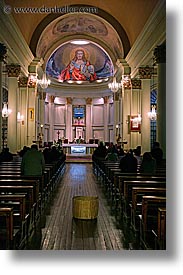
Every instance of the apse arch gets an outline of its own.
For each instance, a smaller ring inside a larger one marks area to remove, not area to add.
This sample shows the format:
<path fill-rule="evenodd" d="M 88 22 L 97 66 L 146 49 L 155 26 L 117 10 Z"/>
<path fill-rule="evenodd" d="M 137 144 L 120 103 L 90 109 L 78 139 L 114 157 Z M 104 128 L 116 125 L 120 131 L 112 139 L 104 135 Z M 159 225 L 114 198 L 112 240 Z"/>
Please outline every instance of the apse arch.
<path fill-rule="evenodd" d="M 78 80 L 83 80 L 86 84 L 86 81 L 92 82 L 96 81 L 98 83 L 105 81 L 114 75 L 114 65 L 110 56 L 106 50 L 96 43 L 92 42 L 89 40 L 79 40 L 73 39 L 64 43 L 63 43 L 53 51 L 46 61 L 45 68 L 46 72 L 49 77 L 53 78 L 59 82 L 64 82 L 73 83 Z M 72 63 L 74 64 L 76 60 L 76 54 L 78 51 L 84 54 L 85 61 L 84 61 L 81 69 L 81 62 L 79 66 L 76 70 L 78 75 L 72 74 L 72 76 L 70 71 L 66 74 L 66 68 L 68 68 L 67 70 L 70 70 L 70 64 Z M 94 71 L 89 74 L 88 69 L 90 72 L 91 68 Z M 63 72 L 67 77 L 63 76 Z M 88 76 L 84 76 L 88 74 Z"/>
<path fill-rule="evenodd" d="M 123 46 L 124 55 L 123 58 L 125 58 L 128 53 L 130 49 L 130 43 L 127 35 L 124 29 L 121 25 L 112 15 L 105 11 L 97 7 L 96 8 L 98 12 L 97 15 L 94 15 L 97 17 L 104 20 L 110 24 L 114 29 L 117 33 Z M 72 14 L 64 14 L 64 13 L 60 15 L 61 14 L 50 13 L 52 14 L 49 14 L 42 20 L 34 31 L 34 32 L 30 41 L 30 45 L 29 45 L 31 50 L 35 57 L 36 55 L 36 51 L 37 45 L 41 35 L 46 27 L 53 21 L 58 18 L 62 18 L 66 15 L 70 15 L 69 16 Z M 88 15 L 86 16 L 90 16 L 92 14 L 86 13 L 83 13 Z M 70 5 L 70 7 L 76 7 L 76 5 Z M 82 6 L 81 4 L 78 4 L 77 7 Z M 88 5 L 84 5 L 87 7 L 87 6 L 90 7 Z"/>

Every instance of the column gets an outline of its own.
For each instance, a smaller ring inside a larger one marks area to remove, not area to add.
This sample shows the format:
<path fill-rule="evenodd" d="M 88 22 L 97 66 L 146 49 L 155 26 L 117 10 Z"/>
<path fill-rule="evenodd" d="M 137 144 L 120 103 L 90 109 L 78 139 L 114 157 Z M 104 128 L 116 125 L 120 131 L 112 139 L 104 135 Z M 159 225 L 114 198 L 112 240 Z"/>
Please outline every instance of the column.
<path fill-rule="evenodd" d="M 117 92 L 115 93 L 114 94 L 114 118 L 113 133 L 113 141 L 115 145 L 117 141 L 118 130 L 119 129 L 115 127 L 118 126 L 119 120 L 119 93 Z"/>
<path fill-rule="evenodd" d="M 157 103 L 157 140 L 160 144 L 161 147 L 163 151 L 163 158 L 166 158 L 166 46 L 167 45 L 163 44 L 157 47 L 156 47 L 154 51 L 155 61 L 158 66 L 157 71 L 158 69 L 158 84 Z"/>
<path fill-rule="evenodd" d="M 125 150 L 131 147 L 131 141 L 129 129 L 129 119 L 131 112 L 131 98 L 132 100 L 131 93 L 131 68 L 125 59 L 118 59 L 116 63 L 116 64 L 119 68 L 121 70 L 122 78 L 122 86 L 121 103 L 121 107 L 120 105 L 121 111 L 121 117 L 122 115 L 121 122 L 121 128 L 120 132 L 122 143 L 123 145 L 124 143 L 124 148 Z"/>
<path fill-rule="evenodd" d="M 108 127 L 109 115 L 109 109 L 108 98 L 109 100 L 108 96 L 105 96 L 104 99 L 104 142 L 108 141 L 109 139 Z"/>
<path fill-rule="evenodd" d="M 3 63 L 5 63 L 6 56 L 7 52 L 7 49 L 5 45 L 1 43 L 0 44 L 0 152 L 2 148 L 2 111 L 3 91 L 2 75 L 3 73 L 2 66 L 3 68 Z"/>
<path fill-rule="evenodd" d="M 19 77 L 18 85 L 19 87 L 19 91 L 18 106 L 17 111 L 20 112 L 20 120 L 18 123 L 18 132 L 19 130 L 18 137 L 18 143 L 20 148 L 21 148 L 22 150 L 23 146 L 28 145 L 27 142 L 27 119 L 28 111 L 27 113 L 28 108 L 27 105 L 28 101 L 27 97 L 28 93 L 28 77 Z"/>
<path fill-rule="evenodd" d="M 141 120 L 140 122 L 141 114 L 141 81 L 142 80 L 133 78 L 132 80 L 131 78 L 132 92 L 132 100 L 131 105 L 132 103 L 131 110 L 131 115 L 134 116 L 139 119 L 137 129 L 133 131 L 131 131 L 131 148 L 135 148 L 139 145 L 141 145 Z"/>
<path fill-rule="evenodd" d="M 66 100 L 66 137 L 68 140 L 68 142 L 72 140 L 71 131 L 72 133 L 71 129 L 72 131 L 72 99 L 71 97 L 67 97 Z"/>
<path fill-rule="evenodd" d="M 37 88 L 36 83 L 32 82 L 34 83 L 28 83 L 27 96 L 26 101 L 27 99 L 27 113 L 28 111 L 27 118 L 27 145 L 30 146 L 33 142 L 37 142 L 37 137 L 36 120 L 36 102 Z"/>
<path fill-rule="evenodd" d="M 42 136 L 42 141 L 44 145 L 45 127 L 44 129 L 45 125 L 45 105 L 46 93 L 42 91 L 40 94 L 39 105 L 40 108 L 39 113 L 40 114 L 39 119 L 39 124 L 40 128 L 39 130 Z"/>
<path fill-rule="evenodd" d="M 54 113 L 55 115 L 54 106 L 54 102 L 55 96 L 50 96 L 49 99 L 49 125 L 50 123 L 49 130 L 49 142 L 53 142 L 54 138 L 54 122 L 55 120 L 54 116 L 55 118 Z"/>
<path fill-rule="evenodd" d="M 11 65 L 7 65 L 8 77 L 8 108 L 12 110 L 12 113 L 9 115 L 8 120 L 8 132 L 7 145 L 9 148 L 11 153 L 15 153 L 16 155 L 18 148 L 18 126 L 17 122 L 18 102 L 18 83 L 17 79 L 20 73 L 21 69 L 20 65 L 12 64 Z"/>
<path fill-rule="evenodd" d="M 147 151 L 151 151 L 150 144 L 150 121 L 148 115 L 148 113 L 150 109 L 150 84 L 151 78 L 153 71 L 153 67 L 145 66 L 147 67 L 139 67 L 139 75 L 141 80 L 142 78 L 142 104 L 142 120 L 141 131 L 142 149 L 142 153 L 146 152 Z"/>
<path fill-rule="evenodd" d="M 89 139 L 93 138 L 92 133 L 92 98 L 86 98 L 86 142 L 89 142 Z"/>
<path fill-rule="evenodd" d="M 122 90 L 122 107 L 121 105 L 122 111 L 121 110 L 122 116 L 122 134 L 121 132 L 122 141 L 124 145 L 124 149 L 126 150 L 130 148 L 131 148 L 131 142 L 129 128 L 129 122 L 131 111 L 131 83 L 127 82 L 128 83 L 123 83 Z"/>

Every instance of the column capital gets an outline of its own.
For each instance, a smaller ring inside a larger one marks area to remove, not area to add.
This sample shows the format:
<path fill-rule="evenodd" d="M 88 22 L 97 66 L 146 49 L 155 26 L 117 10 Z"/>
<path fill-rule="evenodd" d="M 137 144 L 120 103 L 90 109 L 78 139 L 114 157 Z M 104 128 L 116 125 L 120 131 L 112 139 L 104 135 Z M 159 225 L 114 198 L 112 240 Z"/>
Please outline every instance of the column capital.
<path fill-rule="evenodd" d="M 142 84 L 141 86 L 141 80 L 139 79 L 133 78 L 132 80 L 131 78 L 132 89 L 141 89 Z"/>
<path fill-rule="evenodd" d="M 28 77 L 21 76 L 23 77 L 19 77 L 18 82 L 18 87 L 21 88 L 26 88 L 28 84 Z"/>
<path fill-rule="evenodd" d="M 151 77 L 153 73 L 154 68 L 152 67 L 147 66 L 145 67 L 139 67 L 139 73 L 140 79 L 151 79 Z"/>
<path fill-rule="evenodd" d="M 55 97 L 56 96 L 50 95 L 49 97 L 49 101 L 50 103 L 54 103 Z"/>
<path fill-rule="evenodd" d="M 104 104 L 107 104 L 108 102 L 109 97 L 108 96 L 104 96 L 103 98 L 104 100 Z"/>
<path fill-rule="evenodd" d="M 155 48 L 153 53 L 155 58 L 155 61 L 157 64 L 162 63 L 166 63 L 166 44 L 161 44 L 163 45 L 158 46 Z"/>
<path fill-rule="evenodd" d="M 72 104 L 72 98 L 71 97 L 67 97 L 66 99 L 66 103 L 67 105 Z"/>
<path fill-rule="evenodd" d="M 8 77 L 15 77 L 17 78 L 20 74 L 21 70 L 21 66 L 18 64 L 9 64 L 7 65 L 6 66 L 7 71 L 8 73 Z"/>
<path fill-rule="evenodd" d="M 86 98 L 86 104 L 88 105 L 92 105 L 92 98 Z"/>

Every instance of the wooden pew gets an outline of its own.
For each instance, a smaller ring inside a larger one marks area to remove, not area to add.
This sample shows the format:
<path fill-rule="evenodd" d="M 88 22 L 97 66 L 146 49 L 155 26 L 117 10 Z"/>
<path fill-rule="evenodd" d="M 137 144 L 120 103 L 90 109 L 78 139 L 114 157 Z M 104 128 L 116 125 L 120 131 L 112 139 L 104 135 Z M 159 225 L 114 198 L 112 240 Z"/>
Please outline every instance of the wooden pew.
<path fill-rule="evenodd" d="M 25 194 L 26 196 L 26 209 L 28 224 L 28 226 L 27 231 L 28 229 L 27 235 L 30 239 L 33 234 L 35 229 L 35 219 L 34 212 L 35 214 L 34 203 L 34 191 L 33 186 L 15 186 L 8 185 L 10 186 L 3 185 L 5 186 L 0 185 L 0 193 L 1 195 L 5 195 L 14 194 L 14 195 L 19 194 Z"/>
<path fill-rule="evenodd" d="M 165 250 L 166 248 L 166 207 L 161 207 L 159 208 L 158 209 L 158 219 L 157 226 L 156 230 L 152 230 L 152 232 L 154 236 L 155 249 L 158 250 Z"/>
<path fill-rule="evenodd" d="M 114 184 L 113 187 L 113 196 L 112 194 L 114 205 L 115 203 L 116 211 L 121 211 L 123 215 L 124 201 L 124 182 L 127 181 L 164 181 L 165 183 L 166 179 L 165 177 L 157 176 L 153 176 L 146 174 L 138 174 L 124 173 L 124 174 L 119 176 L 119 182 Z"/>
<path fill-rule="evenodd" d="M 153 235 L 153 231 L 157 231 L 158 225 L 158 209 L 162 207 L 166 209 L 166 197 L 152 196 L 143 196 L 142 199 L 142 214 L 138 216 L 140 220 L 140 245 L 146 249 L 155 249 L 155 245 Z"/>
<path fill-rule="evenodd" d="M 12 249 L 13 239 L 13 208 L 0 208 L 0 250 L 7 250 Z"/>
<path fill-rule="evenodd" d="M 13 233 L 14 241 L 12 249 L 22 249 L 26 247 L 26 243 L 28 238 L 27 233 L 28 216 L 26 213 L 26 195 L 20 194 L 15 195 L 13 194 L 7 194 L 5 195 L 0 195 L 0 207 L 5 208 L 13 208 Z"/>
<path fill-rule="evenodd" d="M 165 206 L 164 208 L 160 207 L 162 208 L 158 208 L 158 223 L 157 236 L 158 244 L 158 248 L 162 250 L 166 249 L 166 210 Z"/>
<path fill-rule="evenodd" d="M 142 180 L 125 180 L 124 183 L 123 200 L 122 199 L 123 205 L 123 212 L 124 216 L 126 219 L 130 218 L 131 211 L 132 195 L 132 188 L 136 186 L 139 187 L 161 187 L 166 188 L 166 181 L 152 180 L 140 179 Z"/>
<path fill-rule="evenodd" d="M 139 214 L 141 214 L 142 210 L 142 197 L 146 195 L 157 196 L 166 196 L 166 187 L 154 187 L 154 185 L 151 186 L 153 187 L 146 187 L 142 186 L 134 187 L 132 185 L 132 192 L 131 211 L 131 225 L 134 230 L 137 231 L 139 230 L 139 225 L 137 225 L 138 219 L 137 219 Z M 129 200 L 130 202 L 130 197 Z"/>

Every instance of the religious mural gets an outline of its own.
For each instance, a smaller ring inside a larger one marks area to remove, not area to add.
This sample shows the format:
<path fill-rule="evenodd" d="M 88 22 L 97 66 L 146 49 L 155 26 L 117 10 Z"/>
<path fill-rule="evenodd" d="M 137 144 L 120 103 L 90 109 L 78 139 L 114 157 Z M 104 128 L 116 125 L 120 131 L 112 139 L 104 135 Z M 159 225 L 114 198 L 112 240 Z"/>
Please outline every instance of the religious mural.
<path fill-rule="evenodd" d="M 54 78 L 61 82 L 72 80 L 73 81 L 90 81 L 90 82 L 112 76 L 114 70 L 113 65 L 108 55 L 100 48 L 94 44 L 90 43 L 86 45 L 78 46 L 71 43 L 67 43 L 58 48 L 51 56 L 47 62 L 46 71 L 49 76 Z"/>
<path fill-rule="evenodd" d="M 118 35 L 112 26 L 107 22 L 101 18 L 95 15 L 91 14 L 80 14 L 71 14 L 60 17 L 54 20 L 45 28 L 40 37 L 37 46 L 36 52 L 36 56 L 44 58 L 48 53 L 52 45 L 58 45 L 58 42 L 62 40 L 63 38 L 68 37 L 79 35 L 82 33 L 82 35 L 86 35 L 91 41 L 97 37 L 98 41 L 100 41 L 105 45 L 110 45 L 110 48 L 114 50 L 116 60 L 122 56 L 123 56 L 123 48 L 122 44 Z"/>

